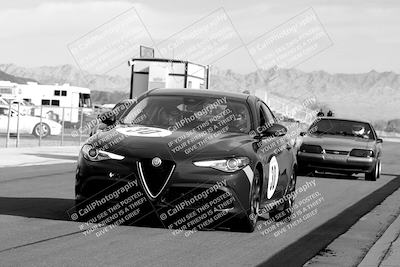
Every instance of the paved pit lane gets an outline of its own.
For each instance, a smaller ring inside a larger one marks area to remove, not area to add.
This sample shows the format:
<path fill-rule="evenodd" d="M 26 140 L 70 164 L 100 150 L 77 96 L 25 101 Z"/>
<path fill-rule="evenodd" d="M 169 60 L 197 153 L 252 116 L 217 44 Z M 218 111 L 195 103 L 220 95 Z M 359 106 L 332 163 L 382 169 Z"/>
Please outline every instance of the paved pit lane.
<path fill-rule="evenodd" d="M 216 265 L 251 266 L 260 264 L 293 266 L 301 265 L 336 237 L 345 231 L 351 224 L 376 205 L 399 186 L 400 168 L 398 164 L 400 160 L 400 144 L 384 142 L 383 174 L 377 182 L 364 181 L 363 174 L 353 178 L 318 174 L 313 177 L 299 177 L 297 188 L 304 186 L 305 190 L 298 195 L 296 202 L 302 212 L 290 222 L 272 222 L 266 219 L 260 220 L 254 234 L 242 233 L 221 229 L 195 232 L 187 237 L 182 234 L 174 235 L 172 230 L 162 228 L 150 222 L 141 225 L 129 226 L 119 226 L 111 228 L 98 237 L 94 234 L 84 235 L 79 227 L 82 223 L 70 221 L 65 211 L 73 206 L 75 164 L 64 164 L 0 169 L 0 266 L 152 266 L 156 265 L 171 266 L 212 266 Z"/>

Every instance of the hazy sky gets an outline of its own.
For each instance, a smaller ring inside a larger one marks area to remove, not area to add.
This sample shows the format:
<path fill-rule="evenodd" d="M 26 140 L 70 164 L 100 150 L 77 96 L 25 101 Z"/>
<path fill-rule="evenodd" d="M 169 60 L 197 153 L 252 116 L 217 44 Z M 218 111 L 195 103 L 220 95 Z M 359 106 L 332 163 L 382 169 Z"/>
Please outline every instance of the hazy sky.
<path fill-rule="evenodd" d="M 319 70 L 344 73 L 367 72 L 371 70 L 400 72 L 400 0 L 388 1 L 346 0 L 340 1 L 295 0 L 287 1 L 255 1 L 251 0 L 241 1 L 206 0 L 198 1 L 179 0 L 175 1 L 156 0 L 136 1 L 86 1 L 78 0 L 74 1 L 26 0 L 2 1 L 0 12 L 0 63 L 14 63 L 26 67 L 34 66 L 68 64 L 76 64 L 66 46 L 75 40 L 130 8 L 135 7 L 155 42 L 165 39 L 218 8 L 223 7 L 231 19 L 241 38 L 246 43 L 267 32 L 308 8 L 313 8 L 333 41 L 333 46 L 296 67 L 304 71 Z M 223 68 L 229 68 L 243 73 L 253 71 L 255 66 L 250 60 L 246 60 L 247 54 L 239 50 L 217 64 Z"/>

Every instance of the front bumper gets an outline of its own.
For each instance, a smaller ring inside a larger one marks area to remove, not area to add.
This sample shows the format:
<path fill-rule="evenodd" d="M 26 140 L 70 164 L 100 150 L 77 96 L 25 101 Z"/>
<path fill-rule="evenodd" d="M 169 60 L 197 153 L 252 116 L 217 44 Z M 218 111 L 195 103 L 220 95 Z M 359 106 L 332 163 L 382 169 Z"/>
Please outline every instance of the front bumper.
<path fill-rule="evenodd" d="M 320 154 L 303 152 L 298 151 L 297 156 L 297 160 L 300 168 L 307 168 L 316 170 L 321 171 L 336 172 L 341 173 L 364 173 L 371 172 L 375 165 L 377 159 L 372 157 L 357 157 L 346 155 L 325 154 L 327 153 Z"/>
<path fill-rule="evenodd" d="M 212 206 L 213 211 L 222 211 L 234 215 L 238 214 L 242 215 L 249 209 L 250 189 L 250 183 L 246 173 L 242 170 L 232 173 L 227 173 L 209 168 L 196 167 L 190 161 L 177 163 L 174 171 L 166 185 L 158 197 L 154 198 L 150 197 L 145 188 L 136 163 L 138 159 L 108 160 L 97 162 L 89 161 L 80 155 L 78 161 L 75 189 L 76 199 L 80 202 L 95 198 L 100 198 L 133 181 L 137 181 L 138 186 L 137 190 L 141 192 L 146 198 L 150 211 L 145 212 L 155 212 L 158 214 L 166 214 L 168 217 L 181 216 L 183 210 L 188 211 L 198 211 L 205 207 Z M 110 202 L 116 202 L 121 199 L 114 199 Z"/>

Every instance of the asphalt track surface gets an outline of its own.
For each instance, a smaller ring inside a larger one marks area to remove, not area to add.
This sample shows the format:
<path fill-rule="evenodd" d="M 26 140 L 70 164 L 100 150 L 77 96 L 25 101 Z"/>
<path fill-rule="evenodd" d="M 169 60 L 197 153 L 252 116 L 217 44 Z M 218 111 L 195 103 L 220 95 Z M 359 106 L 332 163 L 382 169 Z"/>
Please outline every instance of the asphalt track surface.
<path fill-rule="evenodd" d="M 315 186 L 308 186 L 307 190 L 299 194 L 296 201 L 305 212 L 290 223 L 285 222 L 279 223 L 260 220 L 256 231 L 250 234 L 230 231 L 226 229 L 219 229 L 212 231 L 199 231 L 187 237 L 183 234 L 174 235 L 172 231 L 151 222 L 130 226 L 118 226 L 98 237 L 93 233 L 85 236 L 79 228 L 81 223 L 71 221 L 66 213 L 74 204 L 74 164 L 62 164 L 0 169 L 0 266 L 7 266 L 189 266 L 214 266 L 218 265 L 249 266 L 261 265 L 276 266 L 301 266 L 338 236 L 343 233 L 362 216 L 373 208 L 400 186 L 400 144 L 384 142 L 383 174 L 377 182 L 364 181 L 363 175 L 347 177 L 319 174 L 313 177 L 298 177 L 298 188 L 315 181 Z M 300 202 L 309 199 L 311 195 L 317 195 L 320 201 L 308 210 L 307 205 L 313 203 L 308 201 L 301 207 Z"/>

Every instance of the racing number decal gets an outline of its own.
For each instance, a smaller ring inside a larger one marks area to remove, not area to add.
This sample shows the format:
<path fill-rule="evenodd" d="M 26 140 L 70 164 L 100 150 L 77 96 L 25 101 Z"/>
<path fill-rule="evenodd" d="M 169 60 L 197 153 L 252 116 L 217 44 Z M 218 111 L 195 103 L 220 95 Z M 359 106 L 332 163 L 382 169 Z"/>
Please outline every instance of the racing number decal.
<path fill-rule="evenodd" d="M 121 128 L 117 129 L 117 131 L 125 135 L 129 136 L 133 136 L 152 137 L 163 137 L 171 135 L 172 133 L 171 131 L 159 128 L 151 127 L 130 127 L 126 128 Z"/>
<path fill-rule="evenodd" d="M 269 166 L 269 176 L 268 183 L 267 198 L 270 199 L 273 195 L 276 189 L 279 177 L 279 166 L 277 160 L 275 156 L 273 156 L 270 161 Z"/>
<path fill-rule="evenodd" d="M 128 129 L 128 131 L 126 132 L 132 133 L 136 133 L 140 135 L 149 135 L 154 134 L 159 132 L 159 130 L 157 130 L 146 128 L 139 128 L 137 129 Z"/>

